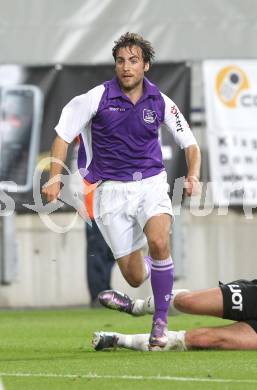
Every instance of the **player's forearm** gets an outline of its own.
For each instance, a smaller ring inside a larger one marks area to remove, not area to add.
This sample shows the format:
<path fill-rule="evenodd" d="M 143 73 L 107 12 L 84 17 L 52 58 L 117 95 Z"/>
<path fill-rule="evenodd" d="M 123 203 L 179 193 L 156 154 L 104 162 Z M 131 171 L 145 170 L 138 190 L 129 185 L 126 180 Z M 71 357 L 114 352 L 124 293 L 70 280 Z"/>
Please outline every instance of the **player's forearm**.
<path fill-rule="evenodd" d="M 185 149 L 186 163 L 187 161 L 188 171 L 188 175 L 186 176 L 196 177 L 198 180 L 200 175 L 201 155 L 200 150 L 198 146 L 199 145 L 191 145 Z"/>
<path fill-rule="evenodd" d="M 51 153 L 51 157 L 53 158 L 51 162 L 50 173 L 50 179 L 56 176 L 61 174 L 64 162 L 65 162 L 67 155 L 68 148 L 69 144 L 61 138 L 62 137 L 57 136 L 54 141 L 52 146 Z"/>

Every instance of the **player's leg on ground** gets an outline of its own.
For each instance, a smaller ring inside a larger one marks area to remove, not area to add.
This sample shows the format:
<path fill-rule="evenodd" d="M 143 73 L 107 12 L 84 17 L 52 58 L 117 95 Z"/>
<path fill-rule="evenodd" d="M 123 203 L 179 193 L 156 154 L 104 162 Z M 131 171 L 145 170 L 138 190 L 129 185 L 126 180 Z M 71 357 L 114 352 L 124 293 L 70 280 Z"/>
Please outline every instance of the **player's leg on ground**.
<path fill-rule="evenodd" d="M 208 315 L 212 316 L 221 317 L 223 316 L 223 297 L 220 287 L 200 291 L 188 292 L 183 292 L 176 295 L 173 302 L 175 308 L 182 312 L 190 314 Z"/>
<path fill-rule="evenodd" d="M 246 323 L 242 322 L 237 322 L 230 325 L 221 327 L 202 328 L 189 331 L 186 332 L 185 337 L 185 343 L 188 349 L 225 349 L 229 350 L 244 349 L 257 349 L 257 334 L 253 328 Z"/>
<path fill-rule="evenodd" d="M 150 334 L 125 334 L 109 332 L 95 332 L 93 336 L 92 344 L 95 350 L 99 351 L 105 349 L 112 349 L 117 347 L 122 348 L 135 350 L 140 351 L 149 351 L 149 340 Z M 179 332 L 170 331 L 168 334 L 168 341 L 164 347 L 165 348 L 159 349 L 162 351 L 166 351 L 173 350 L 182 351 L 186 349 L 184 342 L 184 331 L 177 331 Z"/>
<path fill-rule="evenodd" d="M 149 250 L 152 261 L 151 278 L 151 283 L 154 297 L 155 309 L 153 320 L 153 326 L 150 338 L 150 345 L 164 346 L 167 341 L 167 319 L 173 283 L 173 264 L 170 252 L 169 236 L 171 225 L 171 216 L 167 214 L 160 214 L 149 219 L 145 226 L 144 231 L 146 235 L 149 247 Z"/>
<path fill-rule="evenodd" d="M 149 351 L 149 340 L 150 334 L 138 334 L 128 335 L 117 333 L 117 346 L 121 348 L 131 349 L 141 351 Z M 160 351 L 167 351 L 171 350 L 184 351 L 186 348 L 184 342 L 184 336 L 185 332 L 183 331 L 173 332 L 175 331 L 168 331 L 168 340 L 166 344 Z"/>

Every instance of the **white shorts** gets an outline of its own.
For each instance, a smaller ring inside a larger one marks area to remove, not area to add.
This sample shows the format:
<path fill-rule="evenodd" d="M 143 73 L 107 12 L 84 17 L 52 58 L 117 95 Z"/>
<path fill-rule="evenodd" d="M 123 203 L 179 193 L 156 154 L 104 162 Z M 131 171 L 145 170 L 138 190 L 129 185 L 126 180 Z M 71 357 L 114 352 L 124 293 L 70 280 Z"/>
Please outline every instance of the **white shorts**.
<path fill-rule="evenodd" d="M 144 247 L 147 241 L 143 230 L 148 220 L 155 215 L 166 214 L 173 216 L 171 201 L 168 194 L 169 188 L 167 181 L 167 173 L 164 171 L 158 175 L 138 181 L 124 182 L 111 180 L 104 182 L 95 190 L 94 199 L 94 218 L 105 240 L 111 249 L 115 258 L 117 259 Z"/>

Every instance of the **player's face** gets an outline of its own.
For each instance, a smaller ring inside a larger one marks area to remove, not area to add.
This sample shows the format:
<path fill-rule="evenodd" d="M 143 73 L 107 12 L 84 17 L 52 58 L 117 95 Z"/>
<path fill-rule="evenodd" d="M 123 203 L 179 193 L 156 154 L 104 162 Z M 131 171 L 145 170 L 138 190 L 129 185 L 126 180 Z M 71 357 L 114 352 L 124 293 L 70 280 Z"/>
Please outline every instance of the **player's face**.
<path fill-rule="evenodd" d="M 125 91 L 130 91 L 134 89 L 138 86 L 143 82 L 144 73 L 149 69 L 149 63 L 145 63 L 143 59 L 142 53 L 142 49 L 137 46 L 128 47 L 120 48 L 117 52 L 115 67 L 116 72 L 121 88 Z"/>

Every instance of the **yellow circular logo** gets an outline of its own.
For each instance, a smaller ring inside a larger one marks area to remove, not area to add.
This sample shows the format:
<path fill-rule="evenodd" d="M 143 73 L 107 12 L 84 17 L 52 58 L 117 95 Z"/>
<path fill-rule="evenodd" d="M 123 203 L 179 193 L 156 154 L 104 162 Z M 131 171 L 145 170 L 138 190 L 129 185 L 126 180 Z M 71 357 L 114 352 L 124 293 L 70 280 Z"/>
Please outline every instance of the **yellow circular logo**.
<path fill-rule="evenodd" d="M 240 92 L 244 90 L 249 88 L 249 82 L 246 73 L 240 68 L 236 66 L 232 65 L 224 68 L 220 70 L 217 76 L 216 81 L 216 90 L 217 94 L 220 99 L 227 107 L 231 108 L 235 108 L 237 104 L 237 99 Z"/>

